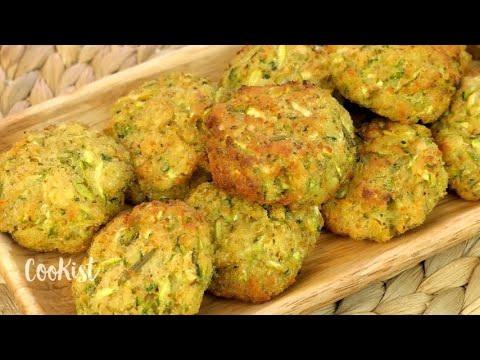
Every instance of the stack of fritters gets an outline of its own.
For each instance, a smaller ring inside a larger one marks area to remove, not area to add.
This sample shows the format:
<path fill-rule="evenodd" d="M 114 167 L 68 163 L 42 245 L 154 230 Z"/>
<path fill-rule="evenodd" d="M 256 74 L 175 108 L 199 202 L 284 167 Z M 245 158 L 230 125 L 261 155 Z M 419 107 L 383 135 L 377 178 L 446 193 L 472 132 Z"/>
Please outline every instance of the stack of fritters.
<path fill-rule="evenodd" d="M 32 133 L 0 158 L 0 230 L 10 232 L 19 243 L 34 250 L 78 252 L 92 243 L 88 255 L 94 259 L 95 280 L 77 278 L 73 285 L 78 314 L 197 314 L 206 289 L 219 296 L 257 303 L 267 301 L 292 285 L 323 227 L 322 209 L 327 229 L 342 235 L 383 242 L 422 224 L 445 193 L 448 184 L 467 200 L 480 199 L 480 80 L 478 63 L 471 63 L 465 46 L 345 46 L 269 45 L 244 47 L 232 60 L 217 88 L 208 80 L 185 73 L 169 73 L 132 91 L 114 105 L 108 133 L 113 139 L 73 124 Z M 94 237 L 94 233 L 123 208 L 124 195 L 137 207 L 111 221 Z M 428 127 L 431 123 L 437 146 Z"/>
<path fill-rule="evenodd" d="M 432 128 L 433 135 L 439 147 L 443 154 L 451 188 L 455 190 L 460 197 L 467 200 L 480 200 L 480 62 L 474 61 L 468 69 L 460 88 L 455 94 L 450 108 Z"/>

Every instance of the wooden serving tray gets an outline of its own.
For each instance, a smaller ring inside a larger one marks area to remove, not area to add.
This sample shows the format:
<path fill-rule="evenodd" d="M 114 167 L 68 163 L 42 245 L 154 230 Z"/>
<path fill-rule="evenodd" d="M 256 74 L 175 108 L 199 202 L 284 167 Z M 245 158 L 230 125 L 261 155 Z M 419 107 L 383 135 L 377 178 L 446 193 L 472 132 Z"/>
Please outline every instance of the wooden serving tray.
<path fill-rule="evenodd" d="M 288 290 L 271 301 L 260 305 L 253 305 L 236 301 L 220 299 L 207 295 L 201 309 L 201 314 L 300 314 L 311 313 L 325 305 L 340 299 L 376 281 L 388 278 L 449 247 L 466 240 L 480 231 L 480 203 L 465 201 L 449 194 L 434 210 L 424 225 L 386 244 L 356 241 L 327 233 L 321 235 L 313 252 L 306 262 L 294 285 Z M 5 151 L 27 130 L 44 128 L 48 125 L 73 120 L 101 129 L 109 116 L 109 109 L 115 100 L 143 82 L 156 77 L 164 71 L 182 70 L 217 80 L 231 58 L 241 46 L 188 46 L 86 86 L 72 94 L 58 97 L 30 108 L 26 112 L 0 120 L 0 151 Z M 54 253 L 36 253 L 25 249 L 14 243 L 8 235 L 0 233 L 0 271 L 22 312 L 26 314 L 75 314 L 69 281 L 65 279 L 52 281 L 26 281 L 25 264 L 30 257 L 37 264 L 58 266 L 60 254 Z M 84 255 L 80 254 L 72 257 L 63 256 L 65 261 L 71 260 L 79 264 Z"/>

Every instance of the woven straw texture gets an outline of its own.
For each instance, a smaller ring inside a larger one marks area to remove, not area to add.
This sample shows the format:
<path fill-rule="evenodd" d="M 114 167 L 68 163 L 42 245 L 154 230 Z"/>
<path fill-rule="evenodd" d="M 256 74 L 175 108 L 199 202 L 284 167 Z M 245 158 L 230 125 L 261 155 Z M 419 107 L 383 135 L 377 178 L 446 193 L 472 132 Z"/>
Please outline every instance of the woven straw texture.
<path fill-rule="evenodd" d="M 438 254 L 390 279 L 373 284 L 362 290 L 337 302 L 324 307 L 314 313 L 321 315 L 341 314 L 345 315 L 420 314 L 428 315 L 441 314 L 480 314 L 480 234 L 468 241 Z M 0 47 L 0 117 L 20 111 L 30 106 L 59 95 L 71 92 L 83 85 L 142 62 L 179 46 L 150 45 L 120 46 L 111 45 L 79 46 L 41 45 L 5 45 Z M 17 314 L 18 310 L 7 289 L 0 275 L 0 314 Z"/>
<path fill-rule="evenodd" d="M 335 303 L 322 308 L 315 314 L 372 315 L 471 315 L 475 314 L 480 315 L 480 235 L 436 255 L 388 280 L 375 283 L 366 288 Z"/>
<path fill-rule="evenodd" d="M 162 53 L 180 47 L 173 45 L 84 45 L 3 45 L 0 49 L 0 118 L 20 111 L 56 96 L 70 93 L 84 85 L 101 78 L 143 62 Z"/>

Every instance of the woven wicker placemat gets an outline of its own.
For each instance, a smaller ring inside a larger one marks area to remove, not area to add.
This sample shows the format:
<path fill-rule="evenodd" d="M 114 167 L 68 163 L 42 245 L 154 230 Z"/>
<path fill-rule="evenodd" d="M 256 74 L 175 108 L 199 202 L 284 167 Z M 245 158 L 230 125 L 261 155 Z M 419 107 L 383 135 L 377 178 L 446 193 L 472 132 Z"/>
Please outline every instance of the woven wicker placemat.
<path fill-rule="evenodd" d="M 429 315 L 440 314 L 444 315 L 475 314 L 480 315 L 480 234 L 473 238 L 436 255 L 388 280 L 378 282 L 336 303 L 324 307 L 315 314 L 323 314 L 404 315 L 408 314 L 415 315 Z"/>
<path fill-rule="evenodd" d="M 143 62 L 162 53 L 180 47 L 176 45 L 79 45 L 2 45 L 0 51 L 0 118 L 23 110 L 28 107 L 62 94 L 67 94 L 88 83 Z"/>
<path fill-rule="evenodd" d="M 145 61 L 163 52 L 171 50 L 179 46 L 151 45 L 135 45 L 127 46 L 105 45 L 84 46 L 70 45 L 5 45 L 0 47 L 0 117 L 20 111 L 28 107 L 58 95 L 70 92 L 90 82 Z M 317 314 L 480 314 L 480 235 L 443 252 L 390 279 L 373 284 L 363 290 L 318 310 Z M 0 275 L 0 314 L 17 314 L 18 310 L 7 289 Z"/>

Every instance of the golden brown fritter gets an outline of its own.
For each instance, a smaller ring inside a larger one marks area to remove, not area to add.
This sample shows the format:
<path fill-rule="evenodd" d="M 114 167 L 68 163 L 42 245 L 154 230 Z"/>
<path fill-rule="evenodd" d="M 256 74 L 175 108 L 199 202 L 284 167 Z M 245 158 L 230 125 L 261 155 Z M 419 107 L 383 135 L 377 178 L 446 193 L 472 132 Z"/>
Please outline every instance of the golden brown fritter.
<path fill-rule="evenodd" d="M 473 62 L 468 73 L 463 80 L 460 88 L 455 95 L 449 111 L 432 127 L 433 136 L 443 154 L 443 158 L 446 164 L 446 168 L 449 178 L 449 185 L 465 200 L 480 200 L 480 62 Z"/>
<path fill-rule="evenodd" d="M 352 180 L 339 189 L 335 198 L 324 204 L 323 211 L 326 227 L 334 233 L 350 236 L 355 239 L 366 239 L 384 242 L 394 237 L 422 224 L 440 199 L 446 194 L 447 182 L 447 175 L 443 165 L 441 153 L 434 142 L 429 130 L 421 125 L 411 125 L 382 120 L 376 120 L 360 128 L 360 135 L 363 140 L 358 149 L 359 157 Z"/>
<path fill-rule="evenodd" d="M 350 175 L 355 156 L 355 145 L 353 139 L 353 125 L 348 112 L 326 91 L 312 85 L 289 84 L 261 87 L 243 87 L 229 102 L 215 105 L 207 116 L 209 135 L 207 142 L 207 150 L 213 179 L 218 186 L 227 192 L 251 201 L 265 204 L 300 205 L 312 204 L 318 205 L 330 198 Z"/>
<path fill-rule="evenodd" d="M 90 243 L 94 233 L 120 211 L 124 202 L 124 193 L 133 178 L 133 171 L 127 151 L 112 139 L 102 134 L 89 130 L 78 124 L 63 124 L 56 127 L 52 126 L 42 131 L 33 131 L 28 133 L 7 152 L 0 159 L 0 231 L 11 233 L 14 239 L 24 247 L 38 251 L 55 251 L 73 253 L 85 250 Z"/>
<path fill-rule="evenodd" d="M 181 185 L 176 186 L 169 190 L 162 193 L 162 199 L 172 199 L 185 200 L 194 189 L 199 185 L 205 182 L 212 181 L 212 177 L 210 173 L 202 167 L 199 167 L 186 182 Z M 134 181 L 128 190 L 126 196 L 126 200 L 128 203 L 136 205 L 149 200 L 141 190 L 139 186 L 138 181 Z"/>
<path fill-rule="evenodd" d="M 206 166 L 206 156 L 204 145 L 203 117 L 205 109 L 213 103 L 215 90 L 209 81 L 188 74 L 172 73 L 163 76 L 156 81 L 148 82 L 125 97 L 119 99 L 113 108 L 113 115 L 108 132 L 112 135 L 129 150 L 134 167 L 138 185 L 132 189 L 132 199 L 136 202 L 142 199 L 157 200 L 166 200 L 174 197 L 186 187 L 189 180 L 200 165 Z"/>
<path fill-rule="evenodd" d="M 392 120 L 404 123 L 415 123 L 419 121 L 430 123 L 438 119 L 447 109 L 459 83 L 470 58 L 464 46 L 412 45 L 364 45 L 344 46 L 336 45 L 326 47 L 329 57 L 329 69 L 336 87 L 344 97 L 352 101 Z"/>
<path fill-rule="evenodd" d="M 242 86 L 260 86 L 282 84 L 293 81 L 317 85 L 332 91 L 333 85 L 328 69 L 328 56 L 322 47 L 310 45 L 250 45 L 243 47 L 232 60 L 222 79 L 220 88 L 217 94 L 217 102 L 223 102 L 229 100 L 233 94 Z"/>
<path fill-rule="evenodd" d="M 87 266 L 90 257 L 95 260 L 91 274 L 98 274 L 94 280 L 77 277 L 73 283 L 73 292 L 78 314 L 196 314 L 199 310 L 204 293 L 210 282 L 213 270 L 212 262 L 213 248 L 210 229 L 202 215 L 196 210 L 180 201 L 161 202 L 155 201 L 137 206 L 129 213 L 125 213 L 117 217 L 97 234 L 82 265 Z"/>
<path fill-rule="evenodd" d="M 311 206 L 296 210 L 277 205 L 271 206 L 261 206 L 227 194 L 210 183 L 206 183 L 199 186 L 187 201 L 192 206 L 202 212 L 210 225 L 214 234 L 214 245 L 215 249 L 214 262 L 215 270 L 209 290 L 218 296 L 257 303 L 265 302 L 286 289 L 294 282 L 304 260 L 314 246 L 324 222 L 317 206 Z"/>

